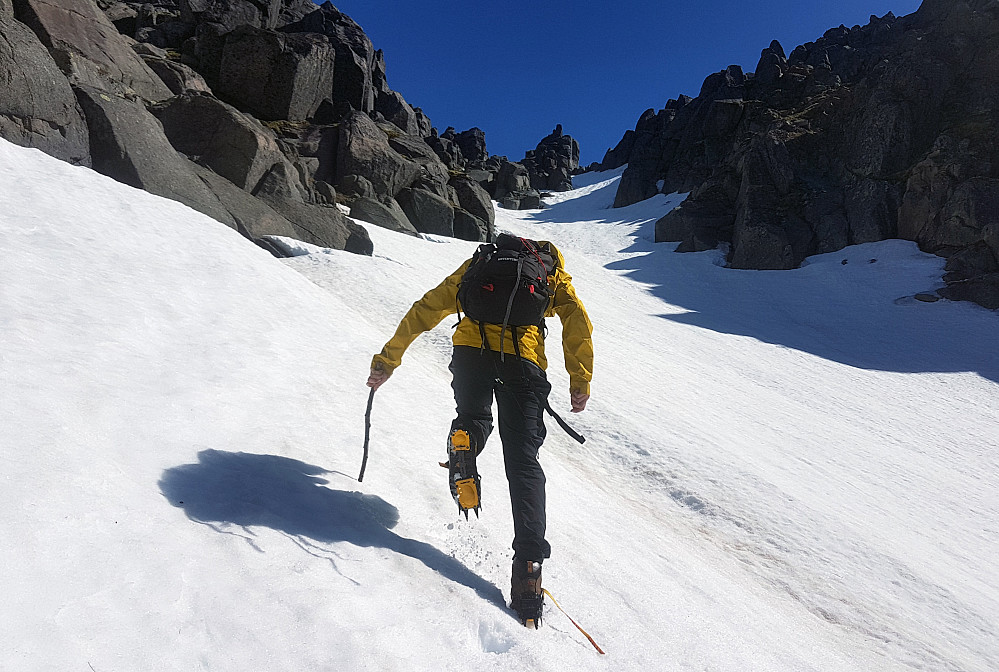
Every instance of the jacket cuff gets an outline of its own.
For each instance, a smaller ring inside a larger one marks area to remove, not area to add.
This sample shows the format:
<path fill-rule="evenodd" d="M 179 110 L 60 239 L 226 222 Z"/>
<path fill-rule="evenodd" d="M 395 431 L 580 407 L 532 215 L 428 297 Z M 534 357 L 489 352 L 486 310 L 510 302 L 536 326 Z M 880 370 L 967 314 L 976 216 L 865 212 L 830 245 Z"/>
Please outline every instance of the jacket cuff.
<path fill-rule="evenodd" d="M 370 369 L 379 369 L 391 375 L 396 367 L 390 364 L 388 360 L 382 354 L 378 354 L 373 357 Z"/>

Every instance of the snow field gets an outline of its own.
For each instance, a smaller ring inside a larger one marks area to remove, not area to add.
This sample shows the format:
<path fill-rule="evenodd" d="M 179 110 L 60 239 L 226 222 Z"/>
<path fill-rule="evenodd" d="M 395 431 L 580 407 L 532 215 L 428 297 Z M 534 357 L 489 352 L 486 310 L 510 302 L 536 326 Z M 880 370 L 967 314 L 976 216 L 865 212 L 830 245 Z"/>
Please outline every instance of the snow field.
<path fill-rule="evenodd" d="M 460 520 L 438 465 L 454 405 L 449 386 L 450 321 L 420 338 L 374 401 L 369 469 L 358 484 L 368 364 L 410 304 L 472 254 L 473 243 L 429 237 L 414 238 L 371 227 L 373 259 L 300 245 L 308 254 L 280 262 L 198 212 L 0 141 L 0 510 L 4 519 L 0 669 L 188 670 L 639 669 L 710 670 L 991 670 L 999 666 L 997 627 L 999 372 L 996 314 L 967 304 L 916 302 L 912 295 L 939 286 L 943 262 L 902 241 L 887 241 L 812 258 L 797 272 L 725 270 L 721 251 L 679 255 L 652 240 L 653 223 L 683 196 L 659 196 L 626 209 L 610 210 L 617 175 L 584 176 L 575 191 L 553 197 L 544 211 L 498 212 L 498 228 L 556 242 L 595 325 L 596 369 L 587 412 L 565 416 L 588 440 L 580 447 L 551 423 L 544 450 L 553 556 L 545 566 L 546 587 L 608 653 L 602 658 L 551 605 L 543 629 L 526 633 L 505 608 L 512 530 L 498 438 L 482 454 L 483 518 Z M 548 350 L 555 408 L 569 407 L 555 323 Z"/>

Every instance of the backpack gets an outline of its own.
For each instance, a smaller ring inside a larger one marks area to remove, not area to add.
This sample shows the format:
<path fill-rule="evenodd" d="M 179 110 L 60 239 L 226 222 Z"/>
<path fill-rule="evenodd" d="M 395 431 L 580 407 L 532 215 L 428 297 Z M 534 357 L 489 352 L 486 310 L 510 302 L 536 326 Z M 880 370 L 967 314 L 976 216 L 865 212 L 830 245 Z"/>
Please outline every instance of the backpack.
<path fill-rule="evenodd" d="M 543 321 L 550 299 L 548 277 L 554 274 L 555 259 L 548 246 L 529 239 L 515 237 L 508 234 L 500 234 L 495 243 L 481 245 L 475 253 L 459 284 L 457 299 L 466 316 L 477 322 L 502 325 L 505 332 L 507 326 L 516 327 L 535 325 L 543 329 Z"/>

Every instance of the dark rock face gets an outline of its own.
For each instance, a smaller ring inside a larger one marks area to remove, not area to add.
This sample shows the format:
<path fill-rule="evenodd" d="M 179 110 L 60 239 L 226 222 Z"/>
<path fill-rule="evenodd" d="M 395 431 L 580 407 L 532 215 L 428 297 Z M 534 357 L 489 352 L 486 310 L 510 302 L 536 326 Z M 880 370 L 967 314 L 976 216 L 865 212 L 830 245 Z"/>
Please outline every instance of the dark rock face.
<path fill-rule="evenodd" d="M 415 189 L 403 189 L 396 198 L 409 220 L 419 232 L 445 236 L 454 236 L 454 208 L 448 201 L 441 197 L 428 191 Z"/>
<path fill-rule="evenodd" d="M 91 0 L 16 0 L 14 7 L 16 17 L 35 32 L 71 83 L 104 89 L 124 95 L 133 93 L 147 100 L 158 101 L 169 97 L 172 93 L 128 45 L 108 18 Z"/>
<path fill-rule="evenodd" d="M 482 186 L 466 175 L 459 175 L 451 179 L 449 184 L 455 191 L 458 202 L 462 208 L 487 224 L 487 230 L 491 232 L 495 219 L 495 213 L 488 193 Z"/>
<path fill-rule="evenodd" d="M 371 197 L 361 197 L 352 202 L 350 209 L 350 217 L 367 222 L 395 231 L 416 236 L 418 231 L 409 220 L 406 214 L 395 199 L 387 199 L 383 202 Z"/>
<path fill-rule="evenodd" d="M 259 241 L 266 236 L 284 236 L 326 247 L 334 247 L 360 254 L 371 255 L 373 247 L 365 229 L 344 219 L 340 213 L 330 208 L 316 209 L 322 211 L 310 211 L 307 218 L 300 223 L 297 219 L 291 219 L 280 213 L 261 199 L 253 196 L 207 168 L 191 163 L 192 169 L 234 221 L 233 227 L 248 239 Z"/>
<path fill-rule="evenodd" d="M 377 193 L 394 197 L 402 189 L 410 185 L 420 173 L 420 165 L 403 157 L 390 146 L 388 137 L 371 119 L 368 115 L 357 112 L 340 124 L 336 158 L 338 176 L 362 175 L 371 182 Z"/>
<path fill-rule="evenodd" d="M 318 33 L 326 36 L 336 52 L 333 85 L 337 100 L 347 101 L 355 110 L 370 112 L 375 110 L 375 103 L 379 93 L 388 89 L 385 79 L 385 66 L 382 52 L 375 50 L 370 40 L 356 23 L 346 15 L 340 12 L 330 2 L 326 2 L 317 9 L 296 22 L 283 26 L 281 30 L 288 33 Z"/>
<path fill-rule="evenodd" d="M 163 125 L 163 130 L 174 148 L 199 163 L 210 168 L 237 186 L 251 192 L 276 163 L 287 163 L 272 132 L 234 108 L 210 96 L 187 93 L 149 108 Z"/>
<path fill-rule="evenodd" d="M 455 209 L 453 228 L 455 237 L 461 239 L 476 242 L 484 242 L 493 240 L 493 231 L 491 226 L 483 220 L 462 209 Z"/>
<path fill-rule="evenodd" d="M 504 157 L 495 173 L 495 177 L 492 182 L 494 186 L 493 198 L 499 202 L 501 206 L 507 209 L 534 209 L 541 208 L 540 193 L 531 186 L 531 179 L 529 171 L 523 164 L 510 162 Z"/>
<path fill-rule="evenodd" d="M 427 183 L 437 186 L 443 193 L 443 187 L 447 184 L 449 177 L 448 169 L 440 160 L 430 147 L 417 136 L 407 135 L 388 135 L 388 145 L 401 156 L 420 165 L 420 179 Z"/>
<path fill-rule="evenodd" d="M 284 34 L 244 25 L 229 33 L 225 39 L 215 92 L 222 98 L 264 120 L 281 120 L 300 121 L 313 117 L 324 99 L 331 97 L 334 74 L 334 50 L 323 36 L 308 34 Z"/>
<path fill-rule="evenodd" d="M 572 175 L 579 166 L 579 144 L 570 136 L 564 134 L 560 123 L 550 135 L 541 140 L 535 150 L 529 152 L 522 163 L 528 170 L 531 185 L 534 189 L 549 191 L 567 191 L 572 189 Z"/>
<path fill-rule="evenodd" d="M 234 221 L 183 159 L 169 143 L 158 120 L 139 103 L 119 98 L 97 89 L 80 85 L 73 87 L 85 114 L 90 132 L 91 154 L 94 169 L 119 181 L 164 197 L 179 201 L 230 226 L 234 226 Z"/>
<path fill-rule="evenodd" d="M 615 169 L 627 164 L 634 147 L 635 139 L 635 131 L 629 129 L 614 148 L 607 150 L 602 161 L 592 168 L 598 170 L 610 170 Z"/>
<path fill-rule="evenodd" d="M 270 22 L 266 19 L 267 11 L 261 12 L 255 4 L 247 0 L 179 0 L 181 18 L 184 22 L 192 24 L 203 23 L 214 23 L 224 27 L 227 32 L 232 30 L 241 25 L 247 25 L 258 27 Z"/>
<path fill-rule="evenodd" d="M 925 0 L 917 13 L 906 17 L 873 17 L 868 26 L 832 29 L 816 41 L 796 48 L 788 57 L 776 41 L 763 51 L 755 73 L 748 75 L 734 66 L 706 78 L 698 98 L 670 101 L 662 111 L 648 110 L 600 167 L 628 164 L 614 202 L 618 208 L 660 193 L 691 192 L 684 204 L 657 222 L 657 240 L 681 241 L 680 250 L 701 249 L 716 242 L 731 242 L 730 265 L 743 268 L 795 268 L 808 255 L 893 237 L 916 241 L 922 249 L 948 257 L 950 289 L 940 294 L 971 299 L 991 306 L 998 290 L 992 263 L 999 261 L 999 245 L 993 229 L 999 215 L 999 134 L 999 89 L 994 84 L 999 65 L 999 17 L 994 3 L 977 0 Z"/>
<path fill-rule="evenodd" d="M 388 121 L 396 126 L 402 132 L 410 136 L 419 137 L 425 135 L 424 128 L 420 115 L 413 109 L 397 91 L 380 91 L 376 99 L 375 111 L 380 114 Z"/>
<path fill-rule="evenodd" d="M 328 2 L 319 8 L 309 0 L 163 0 L 155 5 L 131 0 L 0 0 L 0 80 L 9 84 L 0 91 L 0 136 L 76 163 L 84 163 L 120 181 L 187 204 L 231 226 L 268 249 L 266 236 L 290 236 L 310 243 L 368 254 L 373 250 L 365 229 L 346 219 L 335 205 L 349 202 L 356 217 L 414 235 L 418 230 L 482 241 L 491 238 L 494 215 L 488 193 L 478 183 L 457 174 L 468 167 L 490 162 L 481 129 L 451 135 L 454 163 L 446 164 L 427 140 L 438 137 L 426 115 L 387 86 L 384 59 L 358 25 Z"/>
<path fill-rule="evenodd" d="M 89 137 L 84 118 L 71 88 L 54 61 L 32 31 L 9 15 L 0 15 L 0 82 L 5 83 L 0 90 L 0 136 L 22 146 L 37 148 L 55 157 L 72 163 L 90 165 Z"/>
<path fill-rule="evenodd" d="M 184 24 L 212 23 L 224 26 L 227 32 L 244 25 L 273 30 L 301 19 L 316 9 L 315 5 L 309 0 L 293 0 L 289 1 L 277 0 L 260 1 L 246 0 L 179 0 L 179 17 Z"/>
<path fill-rule="evenodd" d="M 89 87 L 77 86 L 74 90 L 87 117 L 94 169 L 119 181 L 183 203 L 236 229 L 248 237 L 255 238 L 265 235 L 291 236 L 310 243 L 343 249 L 349 244 L 362 253 L 371 253 L 366 231 L 348 222 L 336 208 L 325 208 L 294 200 L 279 190 L 257 188 L 259 198 L 255 198 L 215 172 L 200 167 L 180 155 L 170 144 L 159 121 L 141 105 Z M 276 172 L 273 166 L 260 182 L 267 184 L 268 175 L 283 170 L 285 163 Z"/>
<path fill-rule="evenodd" d="M 162 58 L 144 55 L 143 59 L 153 72 L 158 76 L 175 96 L 189 92 L 198 92 L 211 93 L 209 86 L 202 76 L 188 66 L 181 63 Z"/>
<path fill-rule="evenodd" d="M 489 159 L 489 155 L 486 147 L 485 135 L 483 131 L 476 127 L 460 132 L 453 137 L 453 141 L 458 147 L 463 157 L 467 164 L 479 165 Z"/>

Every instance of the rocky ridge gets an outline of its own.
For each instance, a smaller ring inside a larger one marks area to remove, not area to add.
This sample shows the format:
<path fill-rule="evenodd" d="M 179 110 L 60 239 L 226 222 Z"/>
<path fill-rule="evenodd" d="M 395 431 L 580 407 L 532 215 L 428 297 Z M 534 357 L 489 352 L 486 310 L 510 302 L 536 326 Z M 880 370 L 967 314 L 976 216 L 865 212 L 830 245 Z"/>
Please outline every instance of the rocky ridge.
<path fill-rule="evenodd" d="M 159 0 L 155 3 L 82 0 L 0 0 L 0 81 L 10 82 L 0 93 L 0 137 L 94 169 L 123 182 L 191 205 L 278 254 L 266 236 L 288 236 L 316 244 L 370 255 L 373 248 L 365 230 L 342 216 L 341 207 L 356 218 L 410 234 L 425 232 L 483 242 L 493 238 L 493 198 L 510 208 L 541 207 L 538 185 L 565 188 L 560 159 L 550 157 L 524 165 L 488 155 L 482 130 L 438 132 L 424 113 L 387 85 L 385 58 L 355 22 L 329 2 L 318 7 L 309 0 Z"/>
<path fill-rule="evenodd" d="M 925 0 L 917 12 L 906 17 L 873 17 L 867 26 L 832 28 L 816 41 L 799 46 L 788 55 L 776 41 L 764 50 L 753 74 L 735 65 L 707 77 L 697 97 L 671 99 L 661 111 L 649 110 L 595 168 L 610 169 L 627 164 L 614 203 L 619 208 L 660 193 L 690 192 L 685 204 L 656 223 L 656 240 L 679 242 L 678 252 L 710 249 L 721 243 L 730 244 L 729 263 L 734 268 L 791 269 L 809 255 L 839 250 L 845 246 L 895 237 L 915 241 L 923 250 L 947 257 L 947 286 L 938 293 L 948 298 L 973 300 L 991 309 L 999 308 L 999 48 L 999 3 L 995 0 Z"/>

